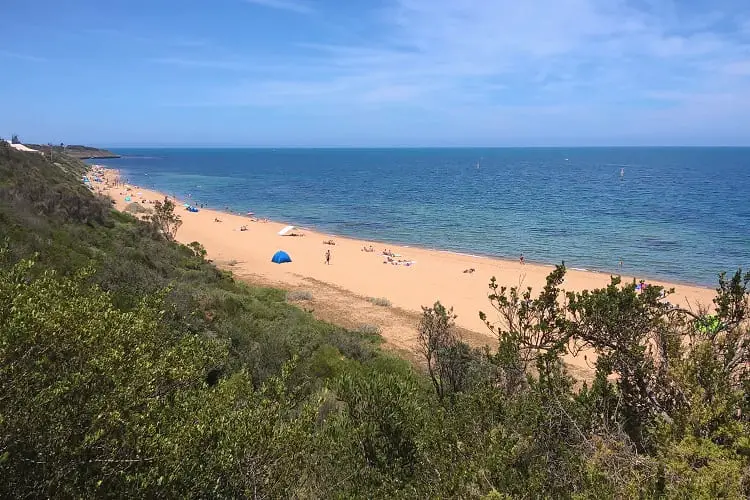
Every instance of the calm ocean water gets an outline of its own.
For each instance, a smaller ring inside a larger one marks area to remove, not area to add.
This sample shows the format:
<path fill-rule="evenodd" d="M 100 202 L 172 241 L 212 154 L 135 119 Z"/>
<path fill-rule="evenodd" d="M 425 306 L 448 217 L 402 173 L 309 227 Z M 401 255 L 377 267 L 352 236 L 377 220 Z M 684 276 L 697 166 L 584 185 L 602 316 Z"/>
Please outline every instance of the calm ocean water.
<path fill-rule="evenodd" d="M 512 148 L 496 149 L 120 149 L 121 159 L 95 161 L 121 170 L 132 183 L 187 197 L 213 208 L 224 208 L 302 225 L 337 234 L 470 253 L 515 258 L 523 251 L 528 261 L 555 263 L 565 260 L 567 266 L 605 271 L 615 270 L 622 258 L 625 272 L 644 276 L 715 285 L 717 272 L 750 268 L 750 148 Z"/>

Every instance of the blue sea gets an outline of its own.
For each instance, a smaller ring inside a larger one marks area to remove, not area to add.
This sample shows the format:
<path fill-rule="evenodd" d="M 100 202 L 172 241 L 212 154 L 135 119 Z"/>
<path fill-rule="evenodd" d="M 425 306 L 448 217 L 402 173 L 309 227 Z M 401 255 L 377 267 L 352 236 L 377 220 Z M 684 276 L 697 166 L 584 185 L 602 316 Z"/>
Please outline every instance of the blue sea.
<path fill-rule="evenodd" d="M 284 221 L 340 235 L 468 253 L 516 259 L 522 252 L 529 262 L 558 263 L 564 260 L 568 267 L 614 272 L 622 259 L 625 273 L 714 286 L 718 272 L 750 268 L 750 148 L 535 148 L 451 149 L 116 149 L 124 158 L 92 162 L 120 169 L 130 182 L 218 208 Z"/>

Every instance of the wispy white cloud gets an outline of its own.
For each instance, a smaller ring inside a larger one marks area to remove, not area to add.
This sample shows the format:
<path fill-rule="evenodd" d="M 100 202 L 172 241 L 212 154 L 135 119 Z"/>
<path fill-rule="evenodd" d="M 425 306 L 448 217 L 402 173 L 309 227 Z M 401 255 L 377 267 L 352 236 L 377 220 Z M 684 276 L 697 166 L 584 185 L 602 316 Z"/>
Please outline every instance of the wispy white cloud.
<path fill-rule="evenodd" d="M 298 0 L 244 0 L 248 3 L 270 8 L 289 11 L 301 14 L 308 14 L 313 12 L 312 6 L 308 3 Z"/>
<path fill-rule="evenodd" d="M 18 52 L 4 50 L 0 49 L 0 58 L 6 58 L 19 60 L 31 62 L 44 62 L 48 60 L 45 58 Z"/>
<path fill-rule="evenodd" d="M 353 25 L 352 33 L 368 27 L 367 42 L 347 43 L 311 40 L 307 43 L 291 42 L 287 70 L 265 77 L 217 88 L 195 100 L 201 104 L 261 106 L 299 106 L 311 101 L 332 106 L 412 105 L 447 116 L 496 124 L 500 115 L 522 121 L 525 111 L 531 116 L 556 116 L 563 120 L 589 118 L 591 123 L 598 123 L 599 115 L 628 109 L 627 103 L 647 111 L 629 112 L 631 117 L 643 116 L 656 101 L 663 106 L 653 113 L 669 113 L 683 107 L 684 116 L 695 116 L 703 107 L 710 116 L 731 116 L 732 110 L 728 103 L 750 93 L 746 76 L 750 59 L 750 39 L 743 43 L 741 27 L 728 28 L 733 18 L 729 4 L 743 0 L 723 0 L 723 9 L 706 4 L 704 10 L 687 9 L 680 1 L 636 2 L 625 0 L 536 0 L 532 2 L 465 0 L 395 0 L 377 16 L 377 26 Z M 262 4 L 288 3 L 284 0 L 255 0 Z M 707 109 L 712 106 L 721 107 L 723 114 Z"/>

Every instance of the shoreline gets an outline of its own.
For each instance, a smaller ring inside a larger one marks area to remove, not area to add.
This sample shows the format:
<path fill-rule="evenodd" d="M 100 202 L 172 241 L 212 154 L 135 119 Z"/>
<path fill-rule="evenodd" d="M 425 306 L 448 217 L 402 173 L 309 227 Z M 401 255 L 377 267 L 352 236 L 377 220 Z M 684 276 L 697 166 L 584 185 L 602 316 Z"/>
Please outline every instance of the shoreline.
<path fill-rule="evenodd" d="M 230 270 L 239 278 L 277 283 L 283 288 L 302 290 L 311 283 L 320 283 L 360 297 L 360 302 L 350 308 L 350 315 L 355 316 L 374 298 L 385 298 L 397 309 L 420 315 L 422 306 L 431 306 L 438 300 L 448 308 L 453 307 L 458 327 L 473 333 L 471 345 L 496 345 L 497 339 L 478 316 L 483 310 L 494 323 L 497 317 L 487 298 L 490 277 L 496 277 L 498 286 L 533 287 L 533 296 L 540 292 L 553 265 L 529 262 L 522 264 L 517 261 L 347 237 L 298 227 L 304 237 L 281 236 L 277 233 L 288 224 L 280 221 L 262 222 L 247 216 L 206 208 L 194 213 L 183 211 L 181 200 L 168 197 L 178 203 L 176 211 L 184 222 L 177 233 L 177 240 L 183 243 L 198 241 L 206 248 L 208 258 L 221 267 Z M 134 186 L 127 192 L 124 182 L 121 186 L 113 186 L 116 170 L 104 171 L 104 182 L 93 186 L 96 191 L 113 199 L 115 208 L 121 211 L 133 201 L 149 208 L 149 201 L 163 200 L 166 195 L 158 191 Z M 711 306 L 715 293 L 714 289 L 655 279 L 644 281 L 676 290 L 667 300 L 682 307 Z M 634 276 L 568 268 L 562 288 L 567 291 L 602 288 L 610 284 L 610 276 L 621 276 L 624 284 L 631 281 Z M 396 329 L 383 331 L 384 340 L 394 345 L 416 347 L 417 324 L 397 325 Z M 279 249 L 291 254 L 292 264 L 274 264 L 270 258 Z M 580 356 L 565 361 L 581 370 L 589 370 L 586 361 Z M 325 264 L 325 254 L 330 249 L 332 257 L 330 266 Z M 384 247 L 395 255 L 390 258 L 382 254 Z M 131 196 L 131 201 L 124 201 L 126 193 Z M 374 252 L 363 251 L 372 245 Z M 339 295 L 330 301 L 344 300 Z M 333 245 L 324 244 L 330 240 L 335 240 Z"/>
<path fill-rule="evenodd" d="M 473 250 L 466 250 L 432 247 L 415 243 L 386 239 L 368 239 L 352 234 L 337 234 L 314 226 L 300 225 L 291 220 L 273 219 L 262 217 L 257 217 L 269 222 L 285 225 L 292 225 L 303 230 L 326 236 L 370 243 L 377 245 L 385 245 L 396 246 L 400 248 L 409 248 L 473 258 L 494 260 L 511 264 L 518 262 L 510 256 L 477 252 Z M 647 283 L 664 283 L 675 286 L 692 287 L 709 290 L 714 294 L 716 285 L 696 282 L 681 279 L 670 276 L 656 277 L 629 271 L 620 272 L 613 269 L 566 266 L 568 272 L 573 271 L 598 274 L 605 276 L 622 276 L 624 284 L 627 280 L 634 279 Z M 142 189 L 168 197 L 181 205 L 192 200 L 186 198 L 180 198 L 177 193 L 167 194 L 156 187 L 140 187 Z M 526 264 L 536 266 L 549 268 L 551 272 L 559 264 L 525 258 Z M 234 212 L 223 208 L 205 208 L 203 209 L 228 215 L 247 218 L 247 215 L 239 211 Z M 100 165 L 96 165 L 108 172 L 116 172 L 120 176 L 120 170 Z M 718 284 L 718 274 L 714 279 Z M 727 270 L 728 275 L 731 270 Z"/>
<path fill-rule="evenodd" d="M 320 235 L 343 239 L 354 242 L 362 242 L 378 245 L 391 245 L 403 248 L 428 251 L 468 258 L 485 259 L 489 261 L 496 261 L 508 264 L 514 264 L 519 263 L 510 257 L 496 254 L 489 254 L 480 252 L 474 253 L 470 250 L 460 250 L 426 246 L 415 243 L 384 239 L 367 239 L 353 235 L 328 232 L 323 228 L 300 225 L 291 220 L 271 219 L 263 217 L 249 217 L 239 211 L 235 212 L 220 208 L 210 208 L 206 207 L 199 210 L 218 213 L 250 220 L 256 219 L 284 226 L 292 225 L 299 229 Z M 677 286 L 683 286 L 702 289 L 715 292 L 715 286 L 683 280 L 672 277 L 663 277 L 639 276 L 634 273 L 621 274 L 616 270 L 566 266 L 567 272 L 574 271 L 611 277 L 618 276 L 622 277 L 624 283 L 626 279 L 634 279 L 648 283 L 660 283 Z M 133 185 L 134 188 L 168 198 L 179 204 L 178 209 L 183 203 L 188 203 L 190 199 L 168 194 L 154 187 L 145 187 Z M 553 271 L 557 264 L 525 258 L 525 265 L 548 268 Z M 103 168 L 106 173 L 115 175 L 120 178 L 120 170 L 100 165 L 89 165 Z"/>

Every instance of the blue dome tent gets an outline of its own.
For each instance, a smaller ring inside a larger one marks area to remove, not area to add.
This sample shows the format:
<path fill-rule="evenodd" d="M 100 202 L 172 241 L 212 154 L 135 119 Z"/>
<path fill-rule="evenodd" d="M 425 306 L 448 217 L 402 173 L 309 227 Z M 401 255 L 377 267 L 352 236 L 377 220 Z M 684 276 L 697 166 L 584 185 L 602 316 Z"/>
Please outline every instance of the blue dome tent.
<path fill-rule="evenodd" d="M 292 261 L 289 255 L 284 251 L 279 250 L 275 253 L 272 258 L 272 262 L 279 264 L 292 262 Z"/>

